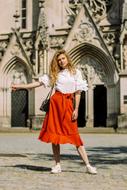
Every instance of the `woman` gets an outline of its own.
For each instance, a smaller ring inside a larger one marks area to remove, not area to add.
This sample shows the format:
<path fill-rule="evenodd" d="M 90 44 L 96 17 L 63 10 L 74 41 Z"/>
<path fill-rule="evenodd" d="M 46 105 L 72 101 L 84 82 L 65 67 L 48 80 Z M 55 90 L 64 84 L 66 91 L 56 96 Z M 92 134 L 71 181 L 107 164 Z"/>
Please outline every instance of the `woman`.
<path fill-rule="evenodd" d="M 47 112 L 44 120 L 42 129 L 39 136 L 39 140 L 49 143 L 52 143 L 52 148 L 55 162 L 55 166 L 51 169 L 51 173 L 61 173 L 60 156 L 60 144 L 69 143 L 75 145 L 79 154 L 85 163 L 87 172 L 91 174 L 97 174 L 96 168 L 91 166 L 88 159 L 87 154 L 84 148 L 83 143 L 79 135 L 78 130 L 77 123 L 78 113 L 78 109 L 80 101 L 80 95 L 81 91 L 87 91 L 87 85 L 86 81 L 82 79 L 81 72 L 77 69 L 75 67 L 72 63 L 67 53 L 63 50 L 58 50 L 55 54 L 51 62 L 49 75 L 44 75 L 38 79 L 39 81 L 28 84 L 21 84 L 19 85 L 13 84 L 12 87 L 13 90 L 20 89 L 27 89 L 39 87 L 40 85 L 49 86 L 54 86 L 55 93 L 51 96 L 50 100 L 50 104 L 49 111 Z"/>

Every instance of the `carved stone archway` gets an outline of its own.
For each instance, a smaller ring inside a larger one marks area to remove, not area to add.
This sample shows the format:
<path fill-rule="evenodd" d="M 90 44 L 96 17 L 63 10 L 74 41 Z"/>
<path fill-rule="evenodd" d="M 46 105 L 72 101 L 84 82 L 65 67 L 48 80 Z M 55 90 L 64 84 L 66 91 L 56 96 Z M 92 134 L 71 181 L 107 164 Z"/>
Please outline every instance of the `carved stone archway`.
<path fill-rule="evenodd" d="M 86 126 L 91 127 L 95 126 L 94 125 L 94 97 L 94 90 L 96 86 L 96 85 L 100 84 L 105 86 L 107 90 L 107 101 L 106 99 L 107 105 L 107 113 L 106 126 L 110 126 L 109 125 L 108 123 L 112 123 L 114 125 L 116 121 L 116 119 L 109 116 L 116 115 L 117 111 L 118 111 L 116 107 L 118 99 L 114 98 L 114 94 L 116 93 L 117 85 L 117 83 L 119 79 L 118 73 L 114 63 L 110 57 L 101 49 L 97 47 L 92 44 L 86 43 L 82 43 L 71 50 L 69 53 L 72 59 L 74 64 L 81 68 L 88 81 L 89 89 L 87 93 L 86 94 L 86 104 L 87 108 L 86 109 L 86 113 L 87 121 Z M 99 81 L 100 82 L 98 82 L 94 80 L 95 78 Z M 89 63 L 87 63 L 87 60 L 89 60 Z M 87 74 L 87 71 L 91 71 L 89 72 Z M 112 102 L 112 107 L 111 104 L 111 100 Z M 94 76 L 96 75 L 97 77 Z"/>
<path fill-rule="evenodd" d="M 115 64 L 109 55 L 106 54 L 103 50 L 92 44 L 88 43 L 85 42 L 73 48 L 69 53 L 71 57 L 74 64 L 79 64 L 82 58 L 83 57 L 88 56 L 92 57 L 97 60 L 97 61 L 101 68 L 102 66 L 103 68 L 105 73 L 107 77 L 107 86 L 113 85 L 117 83 L 119 79 L 119 77 L 117 69 L 115 66 Z"/>
<path fill-rule="evenodd" d="M 32 81 L 32 77 L 29 73 L 29 69 L 27 65 L 20 57 L 16 56 L 14 56 L 2 67 L 1 72 L 0 89 L 1 87 L 0 96 L 0 100 L 2 103 L 0 110 L 1 123 L 0 121 L 1 126 L 4 126 L 11 127 L 11 107 L 12 109 L 11 100 L 11 93 L 12 95 L 11 87 L 11 83 L 17 83 L 17 84 L 30 82 Z M 29 96 L 31 99 L 33 91 L 29 92 Z M 29 109 L 30 111 L 30 106 Z"/>

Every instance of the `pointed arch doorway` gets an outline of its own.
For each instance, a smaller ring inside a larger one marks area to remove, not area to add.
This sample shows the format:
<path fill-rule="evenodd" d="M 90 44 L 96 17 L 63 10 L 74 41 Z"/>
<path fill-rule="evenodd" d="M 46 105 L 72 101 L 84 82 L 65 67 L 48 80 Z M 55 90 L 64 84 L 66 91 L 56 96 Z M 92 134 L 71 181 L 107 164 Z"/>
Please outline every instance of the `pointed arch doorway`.
<path fill-rule="evenodd" d="M 21 90 L 11 91 L 9 90 L 3 91 L 3 107 L 2 105 L 3 115 L 6 122 L 7 120 L 7 125 L 10 127 L 27 127 L 27 120 L 29 116 L 28 113 L 28 109 L 30 113 L 29 100 L 31 97 L 28 92 L 27 90 L 23 89 Z M 1 83 L 3 87 L 3 89 L 9 89 L 12 83 L 17 84 L 31 82 L 31 73 L 28 68 L 26 63 L 20 58 L 16 56 L 12 57 L 6 64 L 7 65 L 3 65 L 2 70 L 3 75 L 2 76 Z"/>

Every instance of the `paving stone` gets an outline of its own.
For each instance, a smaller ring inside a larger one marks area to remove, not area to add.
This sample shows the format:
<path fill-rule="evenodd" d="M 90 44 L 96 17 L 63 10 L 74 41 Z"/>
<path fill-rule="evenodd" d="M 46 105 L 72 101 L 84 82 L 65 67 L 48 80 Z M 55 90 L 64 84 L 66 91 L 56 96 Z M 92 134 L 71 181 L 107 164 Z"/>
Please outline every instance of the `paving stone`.
<path fill-rule="evenodd" d="M 41 143 L 37 138 L 38 134 L 37 133 L 27 134 L 23 133 L 21 134 L 5 133 L 7 134 L 2 133 L 0 136 L 0 190 L 57 190 L 112 190 L 127 190 L 127 148 L 126 150 L 127 135 L 123 134 L 83 134 L 81 135 L 85 143 L 86 149 L 88 153 L 90 161 L 94 165 L 98 168 L 98 175 L 90 175 L 85 172 L 85 167 L 82 161 L 76 151 L 75 147 L 71 145 L 61 145 L 61 163 L 63 171 L 62 173 L 54 175 L 55 174 L 50 174 L 50 169 L 54 163 L 50 144 Z"/>

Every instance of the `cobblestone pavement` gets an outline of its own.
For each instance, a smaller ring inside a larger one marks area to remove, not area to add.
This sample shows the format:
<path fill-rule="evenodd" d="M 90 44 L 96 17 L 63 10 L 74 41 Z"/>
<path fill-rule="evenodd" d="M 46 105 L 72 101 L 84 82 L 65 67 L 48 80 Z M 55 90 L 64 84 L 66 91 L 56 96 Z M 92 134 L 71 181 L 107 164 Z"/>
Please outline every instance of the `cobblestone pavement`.
<path fill-rule="evenodd" d="M 51 144 L 41 143 L 37 138 L 39 133 L 34 133 L 19 134 L 9 133 L 1 133 L 0 136 L 0 190 L 57 190 L 122 190 L 127 190 L 127 135 L 123 134 L 83 134 L 81 135 L 85 142 L 87 151 L 92 164 L 98 168 L 98 175 L 92 175 L 85 173 L 85 168 L 83 163 L 77 153 L 73 145 L 61 145 L 61 161 L 63 172 L 59 174 L 50 174 L 50 169 L 54 163 L 52 156 L 51 148 Z"/>

